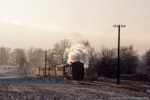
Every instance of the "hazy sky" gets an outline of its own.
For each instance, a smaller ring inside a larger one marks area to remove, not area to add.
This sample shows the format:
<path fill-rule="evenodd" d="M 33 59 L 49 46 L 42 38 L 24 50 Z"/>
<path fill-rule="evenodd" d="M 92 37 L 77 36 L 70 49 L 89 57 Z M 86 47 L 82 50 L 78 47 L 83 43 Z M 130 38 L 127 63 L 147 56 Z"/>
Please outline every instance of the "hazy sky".
<path fill-rule="evenodd" d="M 150 34 L 150 0 L 0 0 L 0 45 L 4 45 L 8 47 L 17 48 L 28 48 L 31 46 L 45 48 L 43 49 L 51 48 L 57 42 L 66 38 L 75 41 L 83 40 L 88 39 L 94 47 L 98 50 L 103 46 L 105 46 L 109 48 L 113 47 L 117 47 L 117 28 L 113 28 L 113 24 L 126 24 L 127 27 L 121 29 L 121 45 L 134 45 L 134 47 L 138 52 L 139 54 L 143 54 L 146 50 L 150 49 L 150 38 L 149 40 Z"/>

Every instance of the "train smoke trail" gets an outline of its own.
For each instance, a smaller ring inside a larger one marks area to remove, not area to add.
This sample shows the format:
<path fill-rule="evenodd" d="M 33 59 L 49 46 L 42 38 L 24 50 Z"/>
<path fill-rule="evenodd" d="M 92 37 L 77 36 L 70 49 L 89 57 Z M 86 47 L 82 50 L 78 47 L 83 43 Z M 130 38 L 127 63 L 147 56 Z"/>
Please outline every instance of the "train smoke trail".
<path fill-rule="evenodd" d="M 82 61 L 80 62 L 84 63 L 84 68 L 88 68 L 89 60 L 90 55 L 89 54 L 88 50 L 86 46 L 82 44 L 75 44 L 77 45 L 73 45 L 69 50 L 68 48 L 68 63 L 78 61 Z"/>

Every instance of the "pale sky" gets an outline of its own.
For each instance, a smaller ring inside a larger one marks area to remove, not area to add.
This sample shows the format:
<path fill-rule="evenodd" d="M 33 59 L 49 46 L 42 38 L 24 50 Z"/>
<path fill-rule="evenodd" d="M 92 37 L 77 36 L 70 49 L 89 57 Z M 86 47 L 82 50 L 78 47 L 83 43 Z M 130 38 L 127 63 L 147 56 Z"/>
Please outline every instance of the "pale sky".
<path fill-rule="evenodd" d="M 143 54 L 146 50 L 150 49 L 150 38 L 149 40 L 150 34 L 150 0 L 0 0 L 0 45 L 5 45 L 6 47 L 17 48 L 29 48 L 30 46 L 43 48 L 44 49 L 52 48 L 55 43 L 61 40 L 66 39 L 70 39 L 74 41 L 86 40 L 86 39 L 90 41 L 91 45 L 95 47 L 97 51 L 103 46 L 110 48 L 113 47 L 117 47 L 117 28 L 113 28 L 113 24 L 124 24 L 128 27 L 124 28 L 121 28 L 121 44 L 126 46 L 130 45 L 134 45 L 134 47 L 138 52 L 139 54 Z"/>

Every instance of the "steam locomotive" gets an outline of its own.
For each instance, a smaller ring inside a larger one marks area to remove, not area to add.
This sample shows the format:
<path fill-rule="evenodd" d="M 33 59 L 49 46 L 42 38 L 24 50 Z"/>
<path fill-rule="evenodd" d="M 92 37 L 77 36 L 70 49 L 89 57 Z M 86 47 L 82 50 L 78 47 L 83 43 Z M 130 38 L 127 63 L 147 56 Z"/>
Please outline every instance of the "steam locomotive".
<path fill-rule="evenodd" d="M 35 75 L 38 77 L 45 77 L 43 76 L 48 77 L 62 77 L 68 79 L 79 80 L 83 80 L 84 78 L 84 64 L 82 62 L 78 61 L 74 62 L 69 65 L 69 64 L 64 65 L 50 66 L 46 66 L 36 67 L 35 71 Z"/>

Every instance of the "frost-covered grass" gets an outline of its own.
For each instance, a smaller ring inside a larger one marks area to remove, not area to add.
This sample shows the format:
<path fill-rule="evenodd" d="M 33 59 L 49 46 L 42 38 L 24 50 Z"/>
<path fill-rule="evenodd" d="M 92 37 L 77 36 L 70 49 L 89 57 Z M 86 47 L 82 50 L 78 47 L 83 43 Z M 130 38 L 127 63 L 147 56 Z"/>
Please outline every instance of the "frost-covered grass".
<path fill-rule="evenodd" d="M 65 84 L 66 82 L 67 81 L 57 78 L 59 79 L 50 78 L 52 79 L 44 78 L 4 78 L 6 79 L 2 78 L 4 79 L 0 79 L 0 84 Z"/>
<path fill-rule="evenodd" d="M 135 91 L 127 88 L 123 88 L 113 85 L 113 87 L 108 85 L 100 84 L 99 86 L 89 85 L 82 85 L 75 81 L 60 79 L 62 78 L 34 78 L 36 77 L 28 78 L 21 78 L 17 73 L 16 75 L 17 70 L 11 70 L 10 72 L 4 73 L 2 72 L 0 75 L 0 100 L 113 100 L 120 99 L 118 100 L 127 99 L 137 99 L 150 100 L 149 87 L 147 84 L 140 84 L 140 86 L 136 88 L 147 88 L 146 91 Z M 101 80 L 105 81 L 105 78 L 102 77 L 98 79 Z M 10 68 L 6 66 L 3 66 L 2 69 L 5 68 Z M 134 85 L 138 85 L 140 83 L 137 83 Z M 12 67 L 11 67 L 12 69 L 14 68 Z"/>
<path fill-rule="evenodd" d="M 111 99 L 116 100 L 117 98 L 120 99 L 136 99 L 141 98 L 139 99 L 149 100 L 150 96 L 148 93 L 141 91 L 134 91 L 122 88 L 113 87 L 105 85 L 102 84 L 98 86 L 90 85 L 82 85 L 77 83 L 77 82 L 69 80 L 65 80 L 58 78 L 59 79 L 49 78 L 8 78 L 6 79 L 0 79 L 0 100 L 55 100 L 53 99 L 58 100 L 109 100 Z"/>
<path fill-rule="evenodd" d="M 150 96 L 148 94 L 140 92 L 130 91 L 125 89 L 121 89 L 113 88 L 105 86 L 103 87 L 99 87 L 83 85 L 65 84 L 61 84 L 58 82 L 60 84 L 0 84 L 0 99 L 2 100 L 6 99 L 4 100 L 112 100 L 110 99 L 116 100 L 117 98 L 122 100 L 123 99 L 135 99 L 141 98 L 139 99 L 149 100 Z"/>

